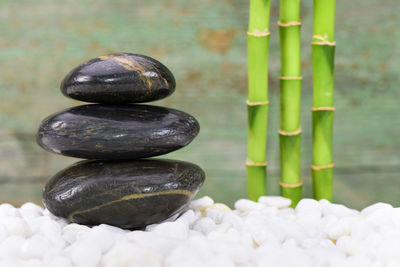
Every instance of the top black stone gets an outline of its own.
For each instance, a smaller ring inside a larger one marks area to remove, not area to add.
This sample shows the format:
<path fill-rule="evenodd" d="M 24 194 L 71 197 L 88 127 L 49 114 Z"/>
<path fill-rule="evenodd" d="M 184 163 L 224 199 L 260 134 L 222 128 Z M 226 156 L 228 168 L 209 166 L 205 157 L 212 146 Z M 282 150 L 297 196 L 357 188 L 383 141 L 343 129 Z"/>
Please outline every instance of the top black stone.
<path fill-rule="evenodd" d="M 173 75 L 168 68 L 158 61 L 152 58 L 142 55 L 126 53 L 115 53 L 92 59 L 80 65 L 72 70 L 64 79 L 61 85 L 61 91 L 66 96 L 78 100 L 88 102 L 109 104 L 132 103 L 142 103 L 162 99 L 173 93 L 175 89 L 175 80 Z"/>

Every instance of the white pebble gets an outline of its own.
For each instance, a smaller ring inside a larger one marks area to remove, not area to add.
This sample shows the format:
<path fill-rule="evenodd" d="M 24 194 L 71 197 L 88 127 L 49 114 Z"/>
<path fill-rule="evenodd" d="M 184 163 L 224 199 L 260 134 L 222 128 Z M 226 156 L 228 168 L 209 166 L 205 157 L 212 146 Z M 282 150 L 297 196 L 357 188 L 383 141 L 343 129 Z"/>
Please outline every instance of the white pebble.
<path fill-rule="evenodd" d="M 188 251 L 186 256 L 190 256 L 192 254 L 193 257 L 196 258 L 202 257 L 203 259 L 206 258 L 212 257 L 214 254 L 211 249 L 210 243 L 208 238 L 207 238 L 202 235 L 203 236 L 200 236 L 190 237 L 184 245 L 183 247 L 182 244 L 181 244 L 175 247 L 171 253 L 171 254 L 175 254 L 174 253 L 178 256 L 181 248 L 184 248 L 183 252 L 184 251 Z"/>
<path fill-rule="evenodd" d="M 234 205 L 236 209 L 242 212 L 246 212 L 254 210 L 259 210 L 263 208 L 263 205 L 260 204 L 256 202 L 246 199 L 242 199 L 237 201 L 236 201 Z"/>
<path fill-rule="evenodd" d="M 180 239 L 185 239 L 188 237 L 189 229 L 188 225 L 182 221 L 178 221 L 174 222 L 167 222 L 160 224 L 152 230 L 153 232 L 163 236 Z"/>
<path fill-rule="evenodd" d="M 101 259 L 101 252 L 97 245 L 96 244 L 83 242 L 78 242 L 80 243 L 76 243 L 71 246 L 67 248 L 66 252 L 69 256 L 74 264 L 79 267 L 94 267 L 98 265 Z"/>
<path fill-rule="evenodd" d="M 75 223 L 71 223 L 63 228 L 61 234 L 63 239 L 67 242 L 71 244 L 73 244 L 77 238 L 78 233 L 88 231 L 90 228 L 84 225 L 80 225 Z"/>
<path fill-rule="evenodd" d="M 179 245 L 173 249 L 169 255 L 165 258 L 164 265 L 166 267 L 188 267 L 186 266 L 195 267 L 204 267 L 206 260 L 214 256 L 208 245 L 208 241 L 199 237 L 195 239 L 190 239 L 188 243 Z"/>
<path fill-rule="evenodd" d="M 359 223 L 360 223 L 360 219 L 359 217 L 347 216 L 349 217 L 344 217 L 340 219 L 333 225 L 328 229 L 326 229 L 328 237 L 331 239 L 336 240 L 343 236 L 348 236 L 352 234 L 352 231 L 355 226 Z"/>
<path fill-rule="evenodd" d="M 58 248 L 62 248 L 65 247 L 66 243 L 62 238 L 60 238 L 61 233 L 62 229 L 60 224 L 55 220 L 53 220 L 46 216 L 42 216 L 34 218 L 33 218 L 28 221 L 30 225 L 29 225 L 32 232 L 33 233 L 39 233 L 42 235 L 52 243 L 52 246 L 54 246 Z"/>
<path fill-rule="evenodd" d="M 290 199 L 279 196 L 261 196 L 258 200 L 259 203 L 269 206 L 275 207 L 279 209 L 282 209 L 287 208 L 291 205 L 291 201 Z"/>
<path fill-rule="evenodd" d="M 7 229 L 8 235 L 18 235 L 24 237 L 28 237 L 32 234 L 31 233 L 29 226 L 22 218 L 18 217 L 8 217 L 1 219 L 0 223 Z"/>
<path fill-rule="evenodd" d="M 322 214 L 321 209 L 319 202 L 313 199 L 302 199 L 297 205 L 295 209 L 295 210 L 297 217 L 296 222 L 305 227 L 310 231 L 316 231 L 321 218 L 322 218 Z"/>
<path fill-rule="evenodd" d="M 356 255 L 356 253 L 360 246 L 360 242 L 356 239 L 349 236 L 342 236 L 337 240 L 336 245 L 338 248 L 345 252 L 347 256 Z"/>
<path fill-rule="evenodd" d="M 205 235 L 207 235 L 217 227 L 216 223 L 212 219 L 208 217 L 204 217 L 196 221 L 193 225 L 193 230 L 200 232 Z"/>
<path fill-rule="evenodd" d="M 269 246 L 267 247 L 260 247 L 257 262 L 258 267 L 266 266 L 270 266 L 272 262 L 275 266 L 284 267 L 288 266 L 305 267 L 313 266 L 310 258 L 302 249 L 294 247 L 290 247 L 284 248 L 280 247 L 276 248 L 275 246 Z"/>
<path fill-rule="evenodd" d="M 0 224 L 0 243 L 5 239 L 8 237 L 8 231 L 6 227 L 4 225 Z"/>
<path fill-rule="evenodd" d="M 229 229 L 228 227 L 224 229 L 217 229 L 209 233 L 210 234 L 206 237 L 211 241 L 215 241 L 232 242 L 237 242 L 240 240 L 240 236 L 239 232 L 233 229 Z"/>
<path fill-rule="evenodd" d="M 51 245 L 50 241 L 49 241 L 41 235 L 36 234 L 28 239 L 22 244 L 21 249 L 21 257 L 25 259 L 36 258 L 40 258 L 50 249 Z"/>
<path fill-rule="evenodd" d="M 65 251 L 64 248 L 57 247 L 55 246 L 51 246 L 50 248 L 46 250 L 46 252 L 42 255 L 41 259 L 42 258 L 44 262 L 47 262 L 59 257 L 64 254 Z"/>
<path fill-rule="evenodd" d="M 18 235 L 12 235 L 14 236 L 10 236 L 4 240 L 3 241 L 0 245 L 0 259 L 3 258 L 19 258 L 21 253 L 21 247 L 25 240 L 24 238 Z"/>
<path fill-rule="evenodd" d="M 379 246 L 381 243 L 383 239 L 383 236 L 380 234 L 376 232 L 372 232 L 371 234 L 370 232 L 364 242 L 369 245 L 373 248 Z"/>
<path fill-rule="evenodd" d="M 138 231 L 134 231 L 127 234 L 127 240 L 132 243 L 139 244 L 143 248 L 149 251 L 158 251 L 160 257 L 164 257 L 176 246 L 183 242 L 179 239 L 173 239 L 163 236 L 157 234 L 153 232 Z"/>
<path fill-rule="evenodd" d="M 104 225 L 99 225 L 81 233 L 81 234 L 78 235 L 78 240 L 83 242 L 89 245 L 93 245 L 99 247 L 100 251 L 104 253 L 110 249 L 114 244 L 114 238 L 112 234 L 107 229 Z"/>
<path fill-rule="evenodd" d="M 206 209 L 205 213 L 206 217 L 211 218 L 216 224 L 220 224 L 222 222 L 224 215 L 225 217 L 226 212 L 221 211 L 213 209 Z"/>
<path fill-rule="evenodd" d="M 387 260 L 386 263 L 385 267 L 396 267 L 400 266 L 400 260 L 398 259 L 389 259 L 391 260 Z"/>
<path fill-rule="evenodd" d="M 118 227 L 110 225 L 105 224 L 101 224 L 103 225 L 100 225 L 100 227 L 105 229 L 111 233 L 118 236 L 123 235 L 130 232 L 129 230 L 122 229 Z"/>
<path fill-rule="evenodd" d="M 19 259 L 11 259 L 13 258 L 1 259 L 0 257 L 0 267 L 26 267 L 21 264 L 23 264 L 21 260 Z"/>
<path fill-rule="evenodd" d="M 252 237 L 254 241 L 257 245 L 261 245 L 265 242 L 271 242 L 275 244 L 279 244 L 283 242 L 283 238 L 282 234 L 277 232 L 276 229 L 273 229 L 272 224 L 266 225 L 267 224 L 250 218 L 247 218 L 244 225 L 244 229 L 249 232 Z"/>
<path fill-rule="evenodd" d="M 305 252 L 313 258 L 314 264 L 313 266 L 333 266 L 342 267 L 344 263 L 346 258 L 346 254 L 335 246 L 332 242 L 331 242 L 329 246 L 317 246 L 310 248 L 308 248 Z"/>
<path fill-rule="evenodd" d="M 390 204 L 378 203 L 366 208 L 360 212 L 338 204 L 333 204 L 326 200 L 317 201 L 310 199 L 301 200 L 295 209 L 290 208 L 290 200 L 280 197 L 263 196 L 256 202 L 244 199 L 236 201 L 234 210 L 221 203 L 215 203 L 210 197 L 204 197 L 192 202 L 182 215 L 177 214 L 160 223 L 147 226 L 145 231 L 131 231 L 108 225 L 90 227 L 67 222 L 34 204 L 26 203 L 18 209 L 8 204 L 0 204 L 0 266 L 47 267 L 133 266 L 156 267 L 199 267 L 212 266 L 219 267 L 304 266 L 351 267 L 355 266 L 388 267 L 400 266 L 400 208 L 393 208 Z"/>
<path fill-rule="evenodd" d="M 347 266 L 371 266 L 372 262 L 366 257 L 364 257 L 359 255 L 355 255 L 347 258 L 348 264 L 347 262 Z"/>
<path fill-rule="evenodd" d="M 240 243 L 244 245 L 243 246 L 247 247 L 251 247 L 251 248 L 255 247 L 259 246 L 258 245 L 254 240 L 252 236 L 249 232 L 245 231 L 243 231 L 241 235 L 241 238 Z"/>
<path fill-rule="evenodd" d="M 203 197 L 195 200 L 194 200 L 190 203 L 189 208 L 194 210 L 201 211 L 210 206 L 214 204 L 214 202 L 210 197 L 206 196 Z"/>
<path fill-rule="evenodd" d="M 281 209 L 279 210 L 279 214 L 277 214 L 280 218 L 288 220 L 295 220 L 296 216 L 296 215 L 295 211 L 291 208 L 284 208 L 286 209 Z"/>
<path fill-rule="evenodd" d="M 108 253 L 104 255 L 102 259 L 101 266 L 108 267 L 122 266 L 126 266 L 155 267 L 161 267 L 161 260 L 158 255 L 158 253 L 152 252 L 137 245 L 126 243 L 120 243 L 109 251 Z"/>
<path fill-rule="evenodd" d="M 251 262 L 252 250 L 248 247 L 243 246 L 238 242 L 231 242 L 227 241 L 229 242 L 213 242 L 210 244 L 213 253 L 219 255 L 224 255 L 229 257 L 234 263 L 235 264 L 241 266 Z M 231 234 L 230 230 L 227 234 Z M 234 233 L 236 234 L 234 235 L 238 234 L 240 233 Z"/>
<path fill-rule="evenodd" d="M 222 218 L 222 222 L 226 224 L 228 224 L 235 229 L 240 231 L 241 230 L 243 226 L 243 222 L 241 218 L 237 215 L 233 213 L 226 213 Z"/>
<path fill-rule="evenodd" d="M 378 259 L 386 261 L 389 260 L 400 260 L 400 233 L 398 232 L 389 234 L 386 234 L 383 239 L 376 251 Z"/>
<path fill-rule="evenodd" d="M 49 217 L 54 220 L 58 220 L 59 218 L 53 214 L 47 209 L 44 209 L 43 211 L 43 215 Z"/>
<path fill-rule="evenodd" d="M 41 216 L 39 217 L 33 218 L 26 220 L 29 225 L 30 228 L 32 233 L 33 233 L 46 232 L 44 231 L 48 228 L 46 226 L 52 225 L 56 224 L 57 225 L 59 224 L 53 219 L 47 216 Z"/>
<path fill-rule="evenodd" d="M 72 262 L 71 262 L 70 258 L 69 258 L 65 256 L 59 256 L 57 257 L 52 258 L 49 260 L 45 261 L 45 266 L 52 267 L 69 267 L 73 266 Z"/>
<path fill-rule="evenodd" d="M 346 206 L 339 204 L 334 204 L 329 202 L 328 200 L 323 199 L 319 201 L 323 216 L 327 216 L 331 215 L 335 216 L 339 218 L 349 216 L 354 216 L 359 214 L 359 212 L 355 210 L 347 208 Z"/>
<path fill-rule="evenodd" d="M 231 258 L 228 257 L 224 255 L 216 255 L 216 256 L 209 258 L 204 262 L 205 266 L 216 267 L 222 267 L 220 266 L 229 267 L 235 267 L 235 265 Z"/>
<path fill-rule="evenodd" d="M 361 214 L 365 216 L 367 216 L 372 213 L 378 210 L 385 209 L 393 209 L 393 206 L 389 204 L 380 202 L 373 204 L 361 210 Z"/>
<path fill-rule="evenodd" d="M 222 203 L 216 203 L 214 204 L 209 206 L 205 209 L 207 210 L 211 209 L 216 210 L 222 212 L 231 212 L 232 210 L 226 205 Z"/>
<path fill-rule="evenodd" d="M 190 225 L 193 223 L 200 217 L 198 213 L 197 215 L 193 210 L 188 210 L 177 219 L 178 221 L 182 221 L 187 224 Z"/>
<path fill-rule="evenodd" d="M 373 223 L 375 225 L 379 232 L 383 233 L 393 231 L 391 230 L 400 228 L 400 211 L 399 209 L 389 208 L 381 208 L 383 209 L 378 209 L 371 212 L 366 216 L 366 220 L 369 222 Z"/>
<path fill-rule="evenodd" d="M 363 220 L 359 220 L 355 226 L 352 230 L 352 234 L 351 235 L 355 238 L 362 240 L 367 238 L 370 233 L 373 233 L 377 231 L 377 230 L 376 226 L 372 223 L 368 221 Z"/>
<path fill-rule="evenodd" d="M 43 267 L 43 263 L 38 259 L 30 259 L 25 261 L 24 260 L 23 265 L 25 267 Z"/>
<path fill-rule="evenodd" d="M 302 199 L 297 205 L 295 209 L 297 215 L 300 216 L 305 215 L 309 215 L 313 216 L 316 214 L 318 214 L 319 218 L 321 216 L 321 212 L 320 210 L 321 208 L 319 202 L 313 199 Z"/>
<path fill-rule="evenodd" d="M 24 204 L 19 208 L 19 212 L 21 216 L 25 219 L 30 219 L 38 217 L 43 215 L 43 209 L 39 206 L 33 203 L 29 202 Z"/>
<path fill-rule="evenodd" d="M 18 209 L 11 205 L 12 204 L 5 203 L 4 204 L 0 204 L 0 218 L 9 216 L 14 217 L 19 217 L 20 215 Z"/>

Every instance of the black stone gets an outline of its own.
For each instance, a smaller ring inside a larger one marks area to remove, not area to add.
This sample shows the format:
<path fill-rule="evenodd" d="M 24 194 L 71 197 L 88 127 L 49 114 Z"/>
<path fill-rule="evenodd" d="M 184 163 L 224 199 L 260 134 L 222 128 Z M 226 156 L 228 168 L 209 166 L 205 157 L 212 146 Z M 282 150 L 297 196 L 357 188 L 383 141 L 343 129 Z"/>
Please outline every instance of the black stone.
<path fill-rule="evenodd" d="M 88 160 L 79 162 L 59 172 L 48 182 L 43 191 L 43 202 L 47 209 L 55 215 L 66 218 L 71 222 L 90 225 L 107 224 L 129 229 L 138 229 L 150 224 L 161 222 L 169 217 L 182 211 L 186 208 L 187 204 L 197 192 L 205 179 L 205 175 L 201 168 L 194 164 L 182 161 L 164 160 L 111 161 Z"/>
<path fill-rule="evenodd" d="M 150 157 L 165 154 L 185 146 L 191 142 L 198 133 L 200 127 L 195 118 L 188 114 L 174 109 L 140 104 L 119 106 L 95 104 L 74 107 L 52 115 L 44 119 L 39 127 L 36 138 L 39 145 L 48 151 L 68 156 L 91 159 L 134 159 Z"/>
<path fill-rule="evenodd" d="M 112 104 L 129 103 L 142 103 L 162 99 L 173 93 L 175 88 L 175 80 L 173 75 L 168 68 L 158 61 L 152 58 L 142 55 L 126 53 L 116 53 L 92 59 L 73 69 L 64 79 L 61 85 L 61 90 L 64 95 L 71 98 L 87 102 Z"/>

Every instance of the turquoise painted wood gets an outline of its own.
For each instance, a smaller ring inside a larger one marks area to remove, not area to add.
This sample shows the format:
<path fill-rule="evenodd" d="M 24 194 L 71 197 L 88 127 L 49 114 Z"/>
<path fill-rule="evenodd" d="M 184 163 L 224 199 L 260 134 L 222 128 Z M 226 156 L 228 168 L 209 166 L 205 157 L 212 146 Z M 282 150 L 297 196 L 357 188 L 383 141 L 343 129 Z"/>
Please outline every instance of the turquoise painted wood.
<path fill-rule="evenodd" d="M 47 153 L 34 144 L 34 134 L 40 121 L 49 114 L 80 103 L 62 96 L 58 86 L 68 71 L 85 60 L 107 53 L 121 51 L 146 54 L 160 60 L 173 71 L 177 82 L 176 92 L 168 98 L 154 103 L 183 110 L 197 117 L 201 126 L 200 134 L 189 146 L 165 157 L 191 161 L 203 167 L 207 175 L 206 182 L 199 195 L 209 195 L 216 200 L 232 204 L 235 199 L 245 197 L 246 117 L 247 72 L 246 37 L 248 14 L 248 0 L 201 1 L 170 0 L 164 1 L 114 0 L 54 1 L 50 0 L 22 1 L 2 0 L 0 4 L 0 175 L 0 202 L 9 202 L 18 205 L 26 201 L 40 202 L 41 189 L 51 175 L 77 160 Z M 335 170 L 334 201 L 359 208 L 381 200 L 400 206 L 400 135 L 399 103 L 400 36 L 397 30 L 400 20 L 400 7 L 397 0 L 377 1 L 367 0 L 337 2 L 336 51 L 336 75 L 334 147 Z M 279 160 L 278 142 L 279 112 L 279 41 L 276 23 L 278 19 L 279 1 L 272 1 L 270 60 L 270 115 L 268 147 L 268 194 L 278 194 Z M 312 1 L 302 1 L 302 66 L 304 78 L 302 104 L 302 167 L 306 198 L 311 196 L 310 172 L 311 158 L 311 65 Z"/>

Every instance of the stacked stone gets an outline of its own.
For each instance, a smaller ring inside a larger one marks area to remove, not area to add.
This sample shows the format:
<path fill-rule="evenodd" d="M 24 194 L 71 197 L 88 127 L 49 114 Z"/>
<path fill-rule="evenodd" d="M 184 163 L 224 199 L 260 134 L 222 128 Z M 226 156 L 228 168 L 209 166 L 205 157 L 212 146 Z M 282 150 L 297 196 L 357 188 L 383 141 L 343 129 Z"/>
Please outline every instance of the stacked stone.
<path fill-rule="evenodd" d="M 188 145 L 199 133 L 199 125 L 195 118 L 184 112 L 170 108 L 140 104 L 132 104 L 152 101 L 165 98 L 175 91 L 175 80 L 171 72 L 161 63 L 149 57 L 135 54 L 119 53 L 95 58 L 75 68 L 66 76 L 61 85 L 61 90 L 64 95 L 73 99 L 99 104 L 90 104 L 73 107 L 49 116 L 42 121 L 37 132 L 37 143 L 46 150 L 67 156 L 89 159 L 72 165 L 56 174 L 46 185 L 43 191 L 43 202 L 47 209 L 57 216 L 66 218 L 71 222 L 90 225 L 95 225 L 104 223 L 128 229 L 140 229 L 149 224 L 160 222 L 183 211 L 203 183 L 205 175 L 201 168 L 194 164 L 182 161 L 155 159 L 142 159 L 168 153 Z"/>

